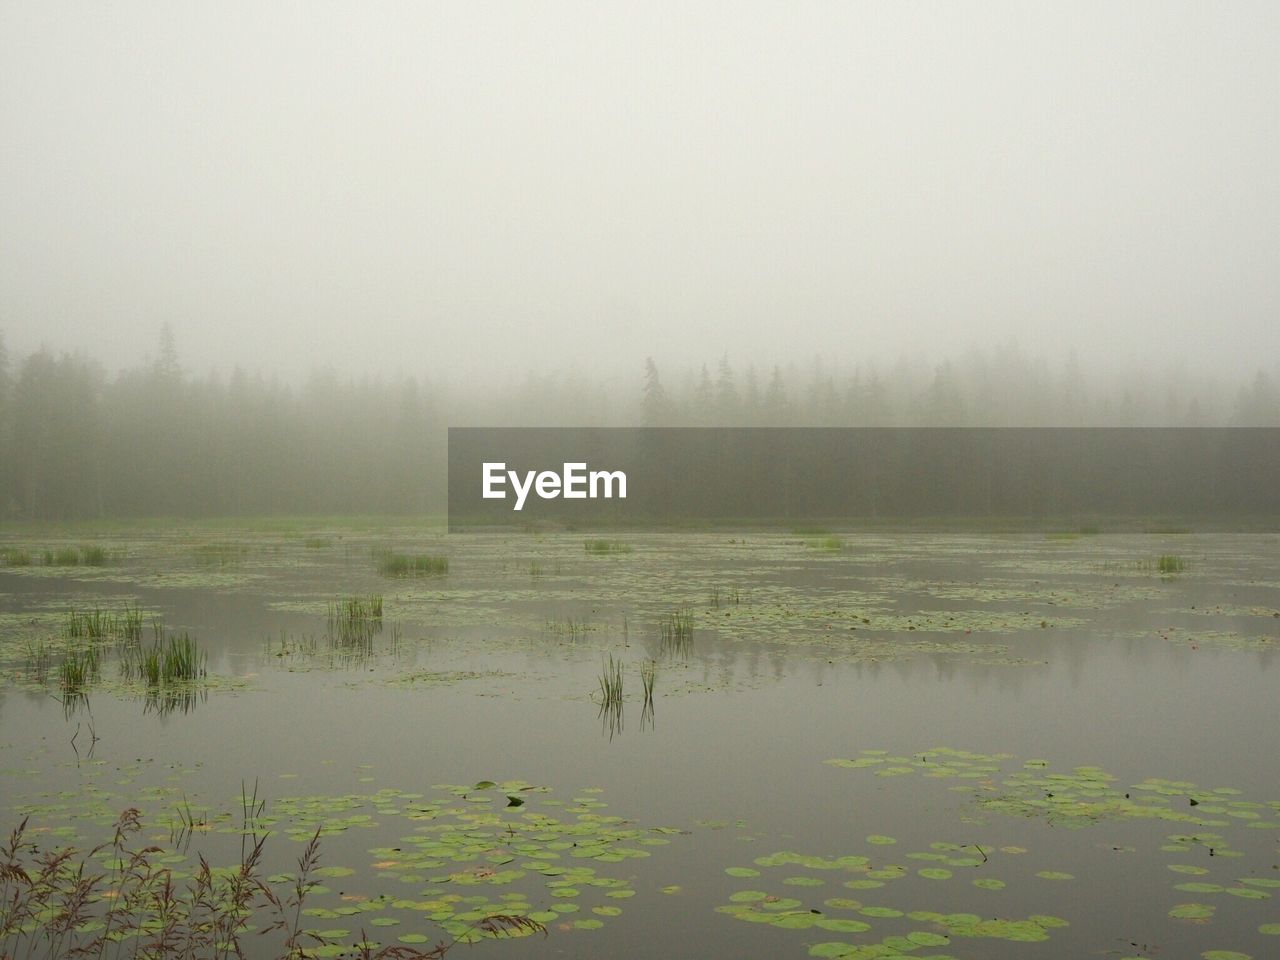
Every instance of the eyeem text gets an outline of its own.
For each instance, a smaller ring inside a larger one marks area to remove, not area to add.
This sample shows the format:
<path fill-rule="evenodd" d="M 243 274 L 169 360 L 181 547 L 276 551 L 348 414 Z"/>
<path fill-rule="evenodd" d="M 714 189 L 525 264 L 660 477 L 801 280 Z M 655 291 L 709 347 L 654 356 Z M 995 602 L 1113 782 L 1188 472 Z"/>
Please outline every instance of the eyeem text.
<path fill-rule="evenodd" d="M 622 471 L 588 470 L 585 462 L 564 462 L 560 473 L 551 470 L 527 471 L 522 476 L 518 471 L 506 469 L 506 462 L 483 462 L 483 499 L 506 499 L 508 481 L 515 494 L 514 510 L 520 512 L 531 490 L 541 499 L 555 499 L 559 497 L 566 499 L 626 498 L 626 474 Z"/>

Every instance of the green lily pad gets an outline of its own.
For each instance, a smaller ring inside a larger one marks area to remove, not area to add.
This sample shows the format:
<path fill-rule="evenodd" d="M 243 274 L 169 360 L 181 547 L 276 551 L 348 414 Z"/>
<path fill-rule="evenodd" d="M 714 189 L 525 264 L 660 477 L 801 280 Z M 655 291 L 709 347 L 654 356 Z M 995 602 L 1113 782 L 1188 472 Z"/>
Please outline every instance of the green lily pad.
<path fill-rule="evenodd" d="M 1215 908 L 1210 905 L 1196 903 L 1178 904 L 1167 913 L 1170 917 L 1176 919 L 1203 922 L 1209 920 L 1215 914 Z"/>

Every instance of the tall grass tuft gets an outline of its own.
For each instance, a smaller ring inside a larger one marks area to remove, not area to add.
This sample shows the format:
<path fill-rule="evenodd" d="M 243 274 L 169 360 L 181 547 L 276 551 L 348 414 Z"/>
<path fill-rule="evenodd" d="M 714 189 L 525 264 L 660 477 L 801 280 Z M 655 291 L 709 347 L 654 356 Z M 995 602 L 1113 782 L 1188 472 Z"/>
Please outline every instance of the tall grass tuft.
<path fill-rule="evenodd" d="M 119 662 L 121 674 L 125 679 L 139 679 L 150 688 L 181 685 L 204 678 L 207 674 L 207 655 L 187 632 L 165 634 L 163 628 L 156 624 L 154 642 L 146 649 L 139 643 L 131 643 L 121 649 Z"/>
<path fill-rule="evenodd" d="M 328 615 L 328 637 L 330 645 L 349 650 L 371 651 L 374 637 L 383 630 L 383 597 L 379 593 L 365 597 L 350 597 L 329 602 Z"/>
<path fill-rule="evenodd" d="M 103 566 L 107 561 L 107 555 L 106 551 L 103 547 L 96 545 L 80 546 L 80 559 L 83 564 L 87 566 Z"/>
<path fill-rule="evenodd" d="M 598 679 L 601 696 L 601 702 L 606 705 L 610 705 L 621 702 L 623 696 L 624 682 L 623 664 L 610 654 L 607 661 L 602 668 L 602 674 Z"/>
<path fill-rule="evenodd" d="M 62 547 L 53 552 L 53 561 L 51 565 L 58 566 L 77 566 L 80 562 L 80 553 L 75 547 Z"/>
<path fill-rule="evenodd" d="M 610 654 L 606 663 L 602 664 L 602 672 L 598 680 L 600 694 L 599 709 L 599 716 L 611 739 L 623 730 L 623 697 L 624 685 L 623 664 Z"/>
<path fill-rule="evenodd" d="M 654 716 L 654 693 L 657 671 L 657 663 L 653 659 L 642 662 L 640 671 L 643 695 L 643 703 L 641 715 L 641 726 L 642 730 L 646 725 L 652 727 Z"/>
<path fill-rule="evenodd" d="M 692 650 L 693 632 L 693 613 L 684 606 L 671 613 L 659 623 L 660 647 L 663 654 L 686 656 Z"/>
<path fill-rule="evenodd" d="M 58 670 L 60 685 L 64 693 L 73 695 L 81 693 L 99 676 L 100 661 L 97 648 L 92 645 L 87 645 L 81 648 L 70 650 L 60 664 Z"/>
<path fill-rule="evenodd" d="M 651 701 L 653 697 L 654 687 L 656 679 L 657 667 L 656 661 L 652 660 L 646 660 L 641 665 L 641 677 L 644 700 Z"/>
<path fill-rule="evenodd" d="M 195 546 L 193 552 L 197 563 L 203 566 L 221 568 L 238 565 L 250 554 L 250 548 L 247 544 L 227 541 L 199 544 Z"/>
<path fill-rule="evenodd" d="M 1164 554 L 1159 556 L 1154 560 L 1143 559 L 1138 561 L 1136 565 L 1140 570 L 1156 572 L 1162 576 L 1170 576 L 1184 572 L 1188 567 L 1187 561 L 1180 555 Z"/>
<path fill-rule="evenodd" d="M 240 861 L 226 869 L 213 869 L 202 854 L 190 871 L 165 865 L 169 851 L 154 845 L 140 846 L 133 841 L 143 828 L 138 809 L 125 809 L 116 820 L 112 840 L 86 851 L 27 840 L 27 820 L 23 820 L 0 845 L 0 958 L 96 958 L 100 960 L 242 960 L 247 956 L 302 960 L 321 949 L 362 960 L 438 960 L 460 942 L 470 942 L 482 934 L 547 932 L 542 924 L 528 917 L 492 913 L 475 920 L 452 939 L 423 950 L 400 943 L 379 948 L 366 940 L 346 950 L 336 943 L 340 935 L 305 928 L 310 918 L 305 902 L 320 882 L 314 878 L 320 863 L 320 827 L 300 854 L 297 870 L 282 893 L 262 876 L 261 866 L 268 837 L 254 829 L 262 807 L 246 799 Z M 182 850 L 198 820 L 189 808 L 178 815 L 186 829 L 172 839 Z"/>
<path fill-rule="evenodd" d="M 25 669 L 26 674 L 38 684 L 43 685 L 47 683 L 49 674 L 53 664 L 53 655 L 45 643 L 41 641 L 33 643 L 28 642 Z"/>
<path fill-rule="evenodd" d="M 841 537 L 833 535 L 818 538 L 807 541 L 807 546 L 814 549 L 818 549 L 833 552 L 839 552 L 844 550 L 846 546 L 844 541 Z"/>
<path fill-rule="evenodd" d="M 378 571 L 383 576 L 403 578 L 431 576 L 443 576 L 449 572 L 449 560 L 447 556 L 429 555 L 424 554 L 418 555 L 398 553 L 388 550 L 379 550 L 374 552 Z"/>
<path fill-rule="evenodd" d="M 613 555 L 631 553 L 634 547 L 617 539 L 593 538 L 584 541 L 584 547 L 587 554 L 592 555 Z"/>

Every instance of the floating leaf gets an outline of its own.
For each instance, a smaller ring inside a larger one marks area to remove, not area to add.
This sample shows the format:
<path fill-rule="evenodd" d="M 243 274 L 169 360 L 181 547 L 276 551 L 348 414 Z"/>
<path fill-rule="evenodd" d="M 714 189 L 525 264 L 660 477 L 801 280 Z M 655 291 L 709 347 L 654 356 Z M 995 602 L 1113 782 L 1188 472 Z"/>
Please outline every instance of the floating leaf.
<path fill-rule="evenodd" d="M 1202 922 L 1211 919 L 1216 909 L 1209 905 L 1196 903 L 1178 904 L 1167 913 L 1172 918 L 1176 919 Z"/>

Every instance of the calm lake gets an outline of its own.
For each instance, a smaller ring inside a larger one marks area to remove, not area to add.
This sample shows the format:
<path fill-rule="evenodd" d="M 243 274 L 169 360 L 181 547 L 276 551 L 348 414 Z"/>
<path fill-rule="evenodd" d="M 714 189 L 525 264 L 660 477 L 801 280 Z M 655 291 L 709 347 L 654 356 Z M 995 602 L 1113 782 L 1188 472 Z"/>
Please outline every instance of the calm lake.
<path fill-rule="evenodd" d="M 143 838 L 181 881 L 203 855 L 215 866 L 238 863 L 246 828 L 265 839 L 262 874 L 282 890 L 318 829 L 320 860 L 302 915 L 315 956 L 340 956 L 358 941 L 431 947 L 492 914 L 532 916 L 547 932 L 459 944 L 449 956 L 564 957 L 1143 958 L 1262 958 L 1280 954 L 1280 547 L 1277 535 L 923 535 L 851 534 L 449 535 L 434 529 L 284 526 L 66 536 L 6 533 L 0 546 L 0 828 L 27 826 L 40 848 L 103 843 L 122 809 L 140 809 Z M 129 616 L 143 623 L 135 651 L 187 635 L 202 652 L 203 674 L 188 680 L 149 679 L 120 637 Z M 90 674 L 68 688 L 65 660 L 96 649 Z M 265 938 L 246 938 L 248 956 L 272 956 Z M 82 550 L 75 565 L 56 563 L 58 548 Z M 99 637 L 79 614 L 104 617 Z"/>

